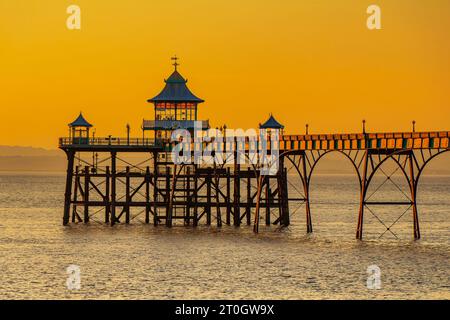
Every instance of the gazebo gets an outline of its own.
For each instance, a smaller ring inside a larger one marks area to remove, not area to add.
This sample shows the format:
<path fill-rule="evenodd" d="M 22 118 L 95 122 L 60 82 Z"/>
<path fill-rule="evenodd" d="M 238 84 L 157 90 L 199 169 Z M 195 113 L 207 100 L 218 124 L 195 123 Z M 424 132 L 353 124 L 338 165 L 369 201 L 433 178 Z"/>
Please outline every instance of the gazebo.
<path fill-rule="evenodd" d="M 156 139 L 170 139 L 172 131 L 178 129 L 185 129 L 191 132 L 195 129 L 196 122 L 198 119 L 198 105 L 205 101 L 198 97 L 191 92 L 187 85 L 187 81 L 178 71 L 177 57 L 172 57 L 174 69 L 173 73 L 165 80 L 165 85 L 161 92 L 153 98 L 146 100 L 154 105 L 154 120 L 144 120 L 143 126 L 143 130 L 149 130 L 154 131 Z M 201 130 L 205 130 L 209 128 L 209 121 L 201 121 Z"/>
<path fill-rule="evenodd" d="M 281 132 L 281 134 L 283 134 L 284 126 L 275 119 L 271 113 L 270 116 L 268 120 L 262 124 L 259 125 L 259 127 L 260 131 L 264 130 L 266 133 L 270 133 L 271 130 L 280 130 Z"/>
<path fill-rule="evenodd" d="M 73 144 L 88 144 L 89 142 L 89 131 L 90 129 L 93 125 L 88 122 L 83 116 L 81 112 L 80 112 L 79 116 L 72 122 L 68 124 L 69 128 L 69 138 L 71 138 Z"/>

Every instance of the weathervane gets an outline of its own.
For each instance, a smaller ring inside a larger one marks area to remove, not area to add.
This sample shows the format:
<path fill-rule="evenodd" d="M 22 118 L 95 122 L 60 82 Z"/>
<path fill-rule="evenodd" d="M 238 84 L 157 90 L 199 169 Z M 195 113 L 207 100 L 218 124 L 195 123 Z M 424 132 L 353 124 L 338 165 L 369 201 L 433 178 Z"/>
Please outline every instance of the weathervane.
<path fill-rule="evenodd" d="M 174 61 L 173 66 L 175 67 L 175 71 L 177 70 L 177 66 L 179 65 L 177 61 L 179 59 L 176 55 L 170 59 L 173 61 Z"/>

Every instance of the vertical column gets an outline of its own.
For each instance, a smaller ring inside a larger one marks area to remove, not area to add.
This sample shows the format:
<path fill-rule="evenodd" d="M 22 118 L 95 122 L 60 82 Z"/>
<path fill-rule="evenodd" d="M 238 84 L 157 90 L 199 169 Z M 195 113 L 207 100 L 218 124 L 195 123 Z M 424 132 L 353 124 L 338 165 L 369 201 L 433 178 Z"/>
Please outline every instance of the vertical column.
<path fill-rule="evenodd" d="M 194 178 L 194 208 L 193 225 L 195 228 L 198 224 L 198 177 L 197 167 L 195 167 Z"/>
<path fill-rule="evenodd" d="M 125 186 L 125 206 L 124 210 L 125 212 L 125 223 L 128 224 L 130 223 L 130 205 L 131 201 L 130 186 L 130 168 L 128 165 L 126 168 L 126 174 L 125 181 L 126 179 Z"/>
<path fill-rule="evenodd" d="M 72 212 L 72 223 L 75 223 L 77 211 L 76 206 L 77 208 L 76 203 L 78 200 L 78 190 L 79 172 L 79 168 L 80 167 L 76 166 L 75 170 L 75 174 L 74 191 L 73 201 Z"/>
<path fill-rule="evenodd" d="M 234 176 L 234 184 L 233 193 L 234 199 L 234 213 L 233 211 L 234 217 L 233 216 L 234 221 L 234 226 L 240 226 L 241 221 L 240 220 L 240 166 L 238 163 L 239 160 L 237 156 L 238 155 L 237 151 L 236 152 L 235 151 Z M 237 143 L 236 141 L 236 150 L 237 150 Z"/>
<path fill-rule="evenodd" d="M 252 172 L 250 168 L 248 168 L 247 173 L 247 195 L 246 214 L 246 219 L 247 225 L 250 225 L 251 223 L 251 208 L 252 204 L 251 191 L 251 174 Z"/>
<path fill-rule="evenodd" d="M 71 194 L 72 187 L 73 173 L 74 158 L 75 154 L 72 150 L 68 150 L 70 151 L 66 151 L 67 159 L 67 168 L 66 177 L 65 198 L 64 208 L 63 221 L 63 225 L 67 225 L 69 222 L 70 216 Z"/>
<path fill-rule="evenodd" d="M 219 188 L 220 180 L 219 176 L 217 172 L 216 163 L 214 163 L 214 180 L 215 188 L 216 208 L 216 212 L 217 226 L 220 227 L 222 226 L 222 221 L 220 205 L 220 199 Z"/>
<path fill-rule="evenodd" d="M 157 203 L 159 187 L 158 186 L 158 154 L 156 151 L 153 155 L 154 160 L 153 177 L 153 220 L 154 226 L 157 226 L 159 222 L 158 213 L 158 208 Z"/>
<path fill-rule="evenodd" d="M 289 201 L 288 182 L 287 169 L 285 168 L 281 170 L 283 170 L 283 183 L 284 197 L 283 201 L 284 207 L 283 212 L 284 210 L 283 221 L 283 226 L 289 226 L 290 224 L 290 220 Z M 312 224 L 310 229 L 312 233 Z M 311 225 L 311 219 L 309 219 L 310 223 Z"/>
<path fill-rule="evenodd" d="M 110 167 L 108 166 L 106 167 L 105 188 L 105 195 L 104 199 L 105 207 L 105 223 L 109 224 L 110 222 L 110 178 Z"/>
<path fill-rule="evenodd" d="M 165 189 L 166 197 L 166 226 L 171 228 L 172 224 L 172 198 L 170 184 L 170 167 L 166 166 L 166 191 Z M 175 174 L 175 173 L 176 172 L 172 173 Z"/>
<path fill-rule="evenodd" d="M 190 184 L 191 176 L 191 168 L 189 165 L 186 169 L 186 186 L 185 199 L 186 203 L 185 208 L 185 225 L 190 225 L 190 219 L 191 219 L 190 215 L 191 201 L 192 203 L 191 194 L 191 182 Z"/>
<path fill-rule="evenodd" d="M 307 160 L 305 151 L 302 155 L 302 160 L 301 158 L 302 166 L 303 183 L 305 198 L 306 222 L 307 229 L 307 233 L 311 233 L 313 232 L 311 215 L 310 208 L 309 186 L 309 175 L 307 171 L 306 164 Z"/>
<path fill-rule="evenodd" d="M 230 225 L 231 221 L 231 182 L 230 175 L 231 177 L 230 168 L 227 168 L 226 173 L 226 217 L 226 224 L 229 225 Z"/>
<path fill-rule="evenodd" d="M 278 197 L 278 205 L 279 219 L 276 220 L 281 221 L 281 218 L 282 220 L 284 209 L 284 202 L 283 204 L 284 199 L 283 192 L 282 187 L 283 189 L 282 180 L 282 175 L 280 170 L 277 174 L 277 179 Z"/>
<path fill-rule="evenodd" d="M 271 199 L 270 181 L 270 177 L 267 177 L 266 185 L 265 190 L 265 200 L 266 210 L 265 221 L 267 226 L 270 225 L 270 211 Z"/>
<path fill-rule="evenodd" d="M 370 155 L 368 150 L 366 150 L 363 156 L 363 168 L 361 185 L 360 196 L 360 202 L 358 220 L 357 226 L 356 237 L 357 239 L 362 240 L 363 228 L 363 218 L 364 214 L 365 200 L 367 184 L 367 171 L 368 159 Z"/>
<path fill-rule="evenodd" d="M 206 223 L 208 226 L 211 225 L 211 173 L 209 169 L 207 174 L 206 181 L 206 186 L 207 190 L 206 199 L 207 204 L 206 207 Z"/>
<path fill-rule="evenodd" d="M 115 225 L 116 221 L 116 152 L 111 152 L 111 217 L 110 222 L 111 226 Z"/>
<path fill-rule="evenodd" d="M 409 180 L 411 195 L 412 206 L 413 218 L 413 229 L 414 239 L 416 240 L 420 239 L 420 232 L 418 214 L 416 197 L 417 185 L 415 179 L 413 163 L 413 157 L 414 155 L 412 150 L 408 156 L 408 159 L 410 171 L 410 175 Z"/>
<path fill-rule="evenodd" d="M 85 166 L 84 173 L 85 178 L 84 189 L 84 223 L 88 223 L 89 221 L 89 199 L 90 187 L 89 180 L 90 182 L 90 177 L 89 166 Z"/>
<path fill-rule="evenodd" d="M 260 175 L 258 178 L 257 188 L 256 203 L 255 213 L 254 224 L 254 232 L 257 233 L 259 232 L 260 209 L 261 195 L 261 194 L 264 182 L 264 176 Z"/>
<path fill-rule="evenodd" d="M 145 223 L 149 225 L 150 219 L 150 174 L 150 170 L 149 166 L 146 167 L 145 182 Z"/>

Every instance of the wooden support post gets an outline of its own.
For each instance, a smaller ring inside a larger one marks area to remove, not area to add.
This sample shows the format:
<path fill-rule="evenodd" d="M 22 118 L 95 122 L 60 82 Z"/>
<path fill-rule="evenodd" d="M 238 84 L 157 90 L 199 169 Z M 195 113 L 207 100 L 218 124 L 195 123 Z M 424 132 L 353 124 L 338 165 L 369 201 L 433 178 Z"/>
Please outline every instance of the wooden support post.
<path fill-rule="evenodd" d="M 257 188 L 256 203 L 255 213 L 254 224 L 254 232 L 257 233 L 259 232 L 260 209 L 261 195 L 262 189 L 264 182 L 264 176 L 260 175 L 258 178 Z"/>
<path fill-rule="evenodd" d="M 206 210 L 206 223 L 208 226 L 211 225 L 211 174 L 209 170 L 208 171 L 206 181 L 207 195 L 206 193 L 207 200 L 206 198 L 207 203 Z"/>
<path fill-rule="evenodd" d="M 104 199 L 105 205 L 105 223 L 109 224 L 110 222 L 110 178 L 110 168 L 108 165 L 106 168 L 105 195 Z"/>
<path fill-rule="evenodd" d="M 280 221 L 280 223 L 283 216 L 284 208 L 284 202 L 283 204 L 284 199 L 283 192 L 282 176 L 282 172 L 280 169 L 279 172 L 277 174 L 277 178 L 278 198 L 278 206 L 279 218 L 273 223 L 276 224 L 276 221 Z"/>
<path fill-rule="evenodd" d="M 265 200 L 266 210 L 265 221 L 267 226 L 270 225 L 270 209 L 271 201 L 270 196 L 271 192 L 270 187 L 270 177 L 267 177 L 265 191 Z"/>
<path fill-rule="evenodd" d="M 85 166 L 84 169 L 84 223 L 88 223 L 89 221 L 89 188 L 90 190 L 89 183 L 90 178 L 89 173 L 89 166 Z"/>
<path fill-rule="evenodd" d="M 235 156 L 234 175 L 234 188 L 233 192 L 234 202 L 234 210 L 233 214 L 234 226 L 240 226 L 241 221 L 240 218 L 240 166 L 237 162 L 238 160 Z"/>
<path fill-rule="evenodd" d="M 198 181 L 199 177 L 198 176 L 197 167 L 195 167 L 194 170 L 194 208 L 193 225 L 195 228 L 198 224 Z"/>
<path fill-rule="evenodd" d="M 251 207 L 252 203 L 251 190 L 251 170 L 252 169 L 248 168 L 247 173 L 247 194 L 246 213 L 246 219 L 247 225 L 251 225 Z"/>
<path fill-rule="evenodd" d="M 124 209 L 125 213 L 125 223 L 128 224 L 130 223 L 130 205 L 131 201 L 130 186 L 130 168 L 128 165 L 126 168 L 126 174 L 125 181 L 126 179 L 125 188 L 125 205 Z"/>
<path fill-rule="evenodd" d="M 145 182 L 145 223 L 148 224 L 149 224 L 150 220 L 150 170 L 149 166 L 146 167 Z"/>
<path fill-rule="evenodd" d="M 79 172 L 79 168 L 80 167 L 76 166 L 75 170 L 75 174 L 74 193 L 73 199 L 72 214 L 72 220 L 71 218 L 72 223 L 75 223 L 76 219 L 76 211 L 77 207 L 75 203 L 78 199 L 78 190 Z"/>
<path fill-rule="evenodd" d="M 74 151 L 69 150 L 71 151 L 66 151 L 67 159 L 68 162 L 67 165 L 66 179 L 65 196 L 64 210 L 63 219 L 63 225 L 67 225 L 69 223 L 70 217 L 71 194 L 72 188 L 73 172 L 74 158 L 75 154 Z"/>
<path fill-rule="evenodd" d="M 159 224 L 158 211 L 157 201 L 158 199 L 158 190 L 159 192 L 158 183 L 158 157 L 158 153 L 154 152 L 153 156 L 154 160 L 153 177 L 153 222 L 155 227 Z"/>
<path fill-rule="evenodd" d="M 116 152 L 111 152 L 111 217 L 110 222 L 111 226 L 115 225 L 116 221 Z"/>
<path fill-rule="evenodd" d="M 188 166 L 186 169 L 186 180 L 185 197 L 186 201 L 185 212 L 185 225 L 190 225 L 190 219 L 191 219 L 190 215 L 191 201 L 192 203 L 191 194 L 191 186 L 190 182 L 191 178 L 191 167 Z"/>
<path fill-rule="evenodd" d="M 284 198 L 283 202 L 284 206 L 283 212 L 284 210 L 283 220 L 282 222 L 283 226 L 289 226 L 290 224 L 290 216 L 289 205 L 288 186 L 288 182 L 287 169 L 282 169 L 283 171 L 283 182 Z M 312 228 L 311 226 L 311 230 L 312 232 Z"/>
<path fill-rule="evenodd" d="M 220 205 L 220 201 L 219 186 L 220 182 L 219 177 L 217 171 L 216 164 L 214 161 L 214 176 L 215 182 L 214 180 L 215 185 L 215 189 L 216 207 L 216 211 L 217 227 L 221 227 L 222 225 L 222 221 Z"/>
<path fill-rule="evenodd" d="M 363 222 L 365 203 L 366 190 L 368 186 L 367 185 L 367 178 L 368 160 L 371 155 L 369 155 L 369 152 L 370 151 L 366 150 L 363 157 L 363 168 L 361 185 L 360 196 L 360 202 L 358 220 L 357 226 L 356 237 L 357 239 L 362 240 L 363 228 Z"/>
<path fill-rule="evenodd" d="M 226 173 L 226 218 L 226 224 L 230 226 L 231 220 L 231 178 L 230 168 L 227 168 Z"/>
<path fill-rule="evenodd" d="M 170 184 L 170 167 L 166 167 L 166 216 L 166 226 L 171 228 L 172 224 L 172 198 Z M 175 178 L 176 168 L 176 166 L 173 174 Z"/>

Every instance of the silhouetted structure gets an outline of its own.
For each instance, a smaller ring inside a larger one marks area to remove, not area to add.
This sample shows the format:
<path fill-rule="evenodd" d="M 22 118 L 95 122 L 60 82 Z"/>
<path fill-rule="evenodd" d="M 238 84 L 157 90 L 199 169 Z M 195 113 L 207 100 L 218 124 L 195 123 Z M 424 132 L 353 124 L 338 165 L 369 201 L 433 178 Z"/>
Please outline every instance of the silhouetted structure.
<path fill-rule="evenodd" d="M 375 206 L 405 206 L 412 210 L 413 232 L 415 240 L 420 238 L 419 220 L 417 208 L 417 189 L 420 178 L 426 165 L 437 156 L 449 150 L 450 132 L 367 133 L 364 125 L 363 133 L 350 134 L 290 135 L 280 135 L 279 146 L 279 172 L 273 176 L 262 176 L 254 165 L 242 165 L 238 163 L 237 140 L 233 140 L 234 160 L 232 164 L 175 165 L 170 157 L 170 135 L 174 129 L 182 128 L 193 130 L 194 121 L 198 119 L 198 104 L 205 102 L 193 94 L 186 86 L 186 81 L 177 70 L 178 64 L 175 59 L 175 69 L 161 93 L 148 101 L 154 104 L 155 120 L 144 120 L 143 129 L 155 132 L 152 138 L 99 138 L 89 137 L 90 124 L 80 115 L 70 126 L 70 137 L 59 139 L 59 147 L 67 153 L 68 161 L 63 225 L 73 222 L 87 222 L 101 210 L 104 214 L 104 221 L 112 225 L 122 222 L 128 223 L 144 214 L 144 223 L 172 225 L 174 220 L 182 221 L 184 225 L 196 226 L 202 222 L 210 226 L 214 220 L 219 228 L 223 223 L 239 226 L 243 221 L 248 225 L 254 224 L 254 231 L 258 231 L 260 219 L 267 224 L 290 225 L 290 203 L 305 203 L 306 231 L 311 233 L 313 229 L 310 206 L 310 187 L 312 172 L 323 156 L 331 152 L 340 152 L 353 164 L 360 186 L 360 205 L 355 237 L 362 240 L 365 211 Z M 371 201 L 367 191 L 375 175 L 387 160 L 393 160 L 409 185 L 409 199 L 405 201 Z M 149 156 L 145 163 L 133 165 L 120 158 L 120 154 L 131 152 Z M 260 126 L 260 130 L 283 130 L 284 126 L 271 115 L 267 121 Z M 104 160 L 91 163 L 81 158 L 84 153 L 99 153 L 107 156 Z M 302 185 L 296 186 L 289 182 L 287 163 L 300 179 Z M 301 197 L 290 196 L 290 186 L 304 191 Z M 202 121 L 202 130 L 209 128 L 209 121 Z M 249 149 L 247 140 L 244 153 L 248 156 Z M 85 166 L 75 166 L 75 159 Z M 127 166 L 119 167 L 117 161 L 121 161 Z M 132 215 L 132 210 L 139 210 L 138 214 Z M 122 188 L 118 197 L 118 183 Z M 265 215 L 260 216 L 260 210 L 265 210 Z M 226 152 L 227 144 L 220 146 Z M 392 232 L 390 227 L 386 226 L 386 232 Z"/>

